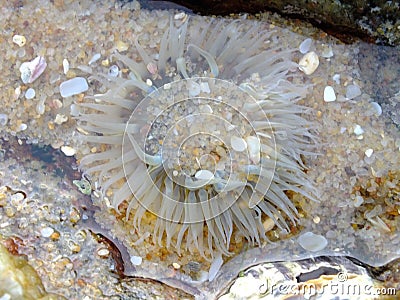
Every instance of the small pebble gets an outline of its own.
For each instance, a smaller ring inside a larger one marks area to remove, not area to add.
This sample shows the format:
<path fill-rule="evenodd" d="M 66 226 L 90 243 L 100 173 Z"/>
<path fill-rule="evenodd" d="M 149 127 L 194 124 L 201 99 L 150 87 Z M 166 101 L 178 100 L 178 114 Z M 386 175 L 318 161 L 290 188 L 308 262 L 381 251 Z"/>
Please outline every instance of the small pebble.
<path fill-rule="evenodd" d="M 97 253 L 99 256 L 104 258 L 109 256 L 110 253 L 108 249 L 104 248 L 102 248 L 98 250 Z"/>
<path fill-rule="evenodd" d="M 310 38 L 305 39 L 302 43 L 301 43 L 299 47 L 299 51 L 303 54 L 307 53 L 309 51 L 312 44 L 312 39 Z"/>
<path fill-rule="evenodd" d="M 68 121 L 68 117 L 63 114 L 57 114 L 54 120 L 54 124 L 55 123 L 59 125 Z"/>
<path fill-rule="evenodd" d="M 50 227 L 45 227 L 41 229 L 40 232 L 42 236 L 47 238 L 51 236 L 54 232 L 54 229 Z"/>
<path fill-rule="evenodd" d="M 67 74 L 69 70 L 69 61 L 67 59 L 63 59 L 63 64 L 62 62 L 63 66 L 63 70 L 64 74 Z"/>
<path fill-rule="evenodd" d="M 177 270 L 181 268 L 181 266 L 177 263 L 173 262 L 175 263 L 172 264 L 173 268 Z"/>
<path fill-rule="evenodd" d="M 63 146 L 60 148 L 63 153 L 67 156 L 71 156 L 75 155 L 76 151 L 75 149 L 69 146 Z"/>
<path fill-rule="evenodd" d="M 238 152 L 241 152 L 247 149 L 247 144 L 245 140 L 241 138 L 234 136 L 232 136 L 231 139 L 231 146 L 233 149 L 234 150 Z"/>
<path fill-rule="evenodd" d="M 26 38 L 24 36 L 20 35 L 14 35 L 13 38 L 13 42 L 19 46 L 19 47 L 23 47 L 26 43 Z"/>
<path fill-rule="evenodd" d="M 332 102 L 336 100 L 336 95 L 334 90 L 332 86 L 326 86 L 324 90 L 324 101 L 327 102 Z"/>
<path fill-rule="evenodd" d="M 211 171 L 207 170 L 200 170 L 196 172 L 195 177 L 196 179 L 203 180 L 210 180 L 214 178 L 214 174 Z"/>
<path fill-rule="evenodd" d="M 332 47 L 329 45 L 325 45 L 323 48 L 322 53 L 321 51 L 321 56 L 325 58 L 330 58 L 334 55 L 333 52 Z"/>
<path fill-rule="evenodd" d="M 117 77 L 119 74 L 119 67 L 116 65 L 112 65 L 109 69 L 108 71 L 108 75 L 112 77 Z"/>
<path fill-rule="evenodd" d="M 79 94 L 88 90 L 88 84 L 85 78 L 81 77 L 75 77 L 75 78 L 65 81 L 60 84 L 60 93 L 63 98 Z"/>
<path fill-rule="evenodd" d="M 319 65 L 319 60 L 318 55 L 314 52 L 313 51 L 304 55 L 299 62 L 299 69 L 307 75 L 309 75 L 313 74 L 318 67 Z"/>
<path fill-rule="evenodd" d="M 359 87 L 356 85 L 348 85 L 346 91 L 346 98 L 351 100 L 361 95 L 361 91 Z"/>
<path fill-rule="evenodd" d="M 88 63 L 90 65 L 97 61 L 101 58 L 101 54 L 99 53 L 95 53 L 97 54 L 94 54 Z"/>
<path fill-rule="evenodd" d="M 4 114 L 0 114 L 0 126 L 5 126 L 7 124 L 8 120 L 8 115 Z"/>
<path fill-rule="evenodd" d="M 356 124 L 354 128 L 354 134 L 358 135 L 362 135 L 364 132 L 364 131 L 360 125 Z"/>
<path fill-rule="evenodd" d="M 335 82 L 336 84 L 340 84 L 340 78 L 341 78 L 340 74 L 334 74 L 332 78 Z"/>
<path fill-rule="evenodd" d="M 119 52 L 122 52 L 128 50 L 129 46 L 128 44 L 124 43 L 124 42 L 119 40 L 119 41 L 116 42 L 116 47 Z"/>
<path fill-rule="evenodd" d="M 359 207 L 363 204 L 364 200 L 365 199 L 361 196 L 359 195 L 355 197 L 354 207 L 355 205 L 355 207 Z"/>
<path fill-rule="evenodd" d="M 315 252 L 319 251 L 323 249 L 327 246 L 328 242 L 324 236 L 315 234 L 311 232 L 306 232 L 298 237 L 298 242 L 303 249 L 310 251 Z"/>
<path fill-rule="evenodd" d="M 380 116 L 382 113 L 382 109 L 380 105 L 376 102 L 371 102 L 371 104 L 374 110 L 375 110 L 375 114 L 376 116 Z"/>
<path fill-rule="evenodd" d="M 141 265 L 143 259 L 141 258 L 143 257 L 137 256 L 132 256 L 131 255 L 130 260 L 133 265 Z"/>
<path fill-rule="evenodd" d="M 36 94 L 34 89 L 33 88 L 29 88 L 25 93 L 25 98 L 29 100 L 34 98 Z"/>
<path fill-rule="evenodd" d="M 373 155 L 373 149 L 370 148 L 370 149 L 365 150 L 365 154 L 368 158 L 371 157 L 372 153 Z"/>

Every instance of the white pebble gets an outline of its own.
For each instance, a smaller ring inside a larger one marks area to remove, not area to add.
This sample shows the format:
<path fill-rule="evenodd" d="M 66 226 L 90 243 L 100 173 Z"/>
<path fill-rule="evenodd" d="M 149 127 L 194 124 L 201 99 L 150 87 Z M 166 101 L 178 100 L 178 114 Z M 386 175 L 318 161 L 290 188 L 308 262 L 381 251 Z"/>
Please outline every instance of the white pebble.
<path fill-rule="evenodd" d="M 51 236 L 54 232 L 54 229 L 50 227 L 44 227 L 46 228 L 42 228 L 40 231 L 40 232 L 42 236 L 47 238 Z"/>
<path fill-rule="evenodd" d="M 364 202 L 364 198 L 361 196 L 359 195 L 355 197 L 354 207 L 358 207 L 362 205 Z"/>
<path fill-rule="evenodd" d="M 310 38 L 305 39 L 302 43 L 301 43 L 299 47 L 299 51 L 303 54 L 307 53 L 309 51 L 312 44 L 312 39 Z"/>
<path fill-rule="evenodd" d="M 361 91 L 359 87 L 356 85 L 348 85 L 346 91 L 346 98 L 351 100 L 361 95 Z"/>
<path fill-rule="evenodd" d="M 119 67 L 116 65 L 112 65 L 109 69 L 108 71 L 108 75 L 112 77 L 117 77 L 119 74 Z"/>
<path fill-rule="evenodd" d="M 380 105 L 376 102 L 371 102 L 371 104 L 375 111 L 375 115 L 378 116 L 380 116 L 382 113 L 382 109 Z"/>
<path fill-rule="evenodd" d="M 63 63 L 62 61 L 63 66 L 63 70 L 64 74 L 68 74 L 67 73 L 69 70 L 69 65 L 70 67 L 69 62 L 67 59 L 63 59 Z"/>
<path fill-rule="evenodd" d="M 95 53 L 97 54 L 94 54 L 88 63 L 90 65 L 97 61 L 101 58 L 101 54 L 99 53 Z"/>
<path fill-rule="evenodd" d="M 299 64 L 299 69 L 307 75 L 309 75 L 313 74 L 318 67 L 319 65 L 319 60 L 318 55 L 314 52 L 313 51 L 306 54 L 300 59 Z"/>
<path fill-rule="evenodd" d="M 196 179 L 203 180 L 210 180 L 214 178 L 214 174 L 211 171 L 207 170 L 200 170 L 196 172 L 195 177 Z"/>
<path fill-rule="evenodd" d="M 326 238 L 324 236 L 315 234 L 311 232 L 306 232 L 298 237 L 298 242 L 303 249 L 314 252 L 319 251 L 323 249 L 327 246 L 328 242 Z"/>
<path fill-rule="evenodd" d="M 71 96 L 79 94 L 88 90 L 88 84 L 85 78 L 81 77 L 76 77 L 74 78 L 61 83 L 60 86 L 60 92 L 61 96 L 65 98 Z"/>
<path fill-rule="evenodd" d="M 143 259 L 141 258 L 143 257 L 137 256 L 132 256 L 131 255 L 130 260 L 133 265 L 141 265 Z"/>
<path fill-rule="evenodd" d="M 57 114 L 54 120 L 54 124 L 55 123 L 59 125 L 68 121 L 68 117 L 63 114 Z"/>
<path fill-rule="evenodd" d="M 23 131 L 27 129 L 27 124 L 23 123 L 18 127 L 19 131 Z"/>
<path fill-rule="evenodd" d="M 35 81 L 44 71 L 47 66 L 47 64 L 44 58 L 44 57 L 39 56 L 29 62 L 26 62 L 22 63 L 19 69 L 23 83 L 31 83 Z"/>
<path fill-rule="evenodd" d="M 372 153 L 373 155 L 373 149 L 369 148 L 370 149 L 365 150 L 365 154 L 368 158 L 371 157 Z"/>
<path fill-rule="evenodd" d="M 245 140 L 241 138 L 234 136 L 232 136 L 231 139 L 231 146 L 233 149 L 234 150 L 238 152 L 242 152 L 242 151 L 246 150 L 247 146 L 247 144 Z"/>
<path fill-rule="evenodd" d="M 25 93 L 25 98 L 29 100 L 34 98 L 36 94 L 34 89 L 33 88 L 29 88 Z"/>
<path fill-rule="evenodd" d="M 12 40 L 14 40 L 12 41 L 20 47 L 23 47 L 26 43 L 26 38 L 24 36 L 20 35 L 14 35 Z"/>
<path fill-rule="evenodd" d="M 326 86 L 324 90 L 324 101 L 327 102 L 332 102 L 336 100 L 336 95 L 334 90 L 332 86 Z"/>
<path fill-rule="evenodd" d="M 71 156 L 75 155 L 76 151 L 75 149 L 69 146 L 63 146 L 62 145 L 61 150 L 66 156 Z"/>
<path fill-rule="evenodd" d="M 354 134 L 358 135 L 362 135 L 364 132 L 364 131 L 360 125 L 356 124 L 354 128 Z"/>
<path fill-rule="evenodd" d="M 5 126 L 7 124 L 8 120 L 8 115 L 4 114 L 0 114 L 0 126 Z"/>
<path fill-rule="evenodd" d="M 340 84 L 340 78 L 341 78 L 340 74 L 334 74 L 332 78 L 335 82 L 336 84 Z"/>

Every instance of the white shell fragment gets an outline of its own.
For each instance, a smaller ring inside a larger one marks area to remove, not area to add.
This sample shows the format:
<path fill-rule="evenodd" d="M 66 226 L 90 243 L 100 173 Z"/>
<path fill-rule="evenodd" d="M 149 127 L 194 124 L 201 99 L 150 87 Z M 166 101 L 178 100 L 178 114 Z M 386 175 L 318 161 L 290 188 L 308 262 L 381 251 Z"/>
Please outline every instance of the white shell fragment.
<path fill-rule="evenodd" d="M 372 153 L 373 155 L 373 149 L 370 148 L 366 150 L 365 151 L 366 158 L 367 156 L 368 158 L 371 157 Z"/>
<path fill-rule="evenodd" d="M 326 86 L 324 90 L 324 101 L 327 102 L 332 102 L 336 100 L 336 95 L 334 90 L 332 86 Z"/>
<path fill-rule="evenodd" d="M 297 240 L 301 247 L 309 251 L 315 252 L 319 251 L 323 249 L 327 246 L 328 242 L 326 238 L 324 236 L 315 234 L 311 232 L 307 232 L 299 236 Z"/>
<path fill-rule="evenodd" d="M 252 163 L 257 164 L 260 162 L 260 157 L 261 147 L 260 142 L 258 138 L 254 136 L 250 136 L 246 137 L 246 140 L 249 153 L 249 157 L 252 162 Z"/>
<path fill-rule="evenodd" d="M 24 36 L 20 35 L 14 35 L 13 38 L 13 42 L 19 46 L 19 47 L 23 47 L 26 43 L 26 38 Z"/>
<path fill-rule="evenodd" d="M 44 71 L 47 66 L 47 64 L 44 58 L 45 57 L 38 56 L 33 60 L 29 62 L 26 62 L 22 63 L 19 69 L 21 73 L 21 78 L 23 82 L 25 84 L 34 82 Z"/>
<path fill-rule="evenodd" d="M 75 155 L 76 151 L 75 149 L 69 146 L 63 146 L 60 148 L 63 153 L 67 156 L 71 156 Z"/>
<path fill-rule="evenodd" d="M 29 100 L 34 98 L 36 94 L 35 90 L 33 88 L 29 88 L 25 93 L 25 98 Z"/>
<path fill-rule="evenodd" d="M 312 39 L 310 38 L 305 39 L 302 43 L 301 43 L 299 47 L 299 51 L 303 54 L 307 53 L 310 49 L 312 44 Z"/>
<path fill-rule="evenodd" d="M 356 134 L 358 137 L 358 135 L 362 135 L 364 132 L 364 131 L 360 125 L 356 124 L 354 128 L 354 132 L 353 130 L 354 134 Z"/>
<path fill-rule="evenodd" d="M 234 150 L 238 152 L 242 152 L 242 151 L 246 150 L 247 146 L 247 144 L 245 140 L 241 138 L 234 136 L 232 136 L 231 139 L 231 146 L 233 149 Z"/>
<path fill-rule="evenodd" d="M 65 98 L 71 96 L 79 94 L 88 90 L 88 84 L 85 78 L 81 77 L 76 77 L 74 78 L 61 83 L 60 86 L 60 92 L 61 96 Z"/>
<path fill-rule="evenodd" d="M 356 85 L 348 85 L 346 91 L 346 98 L 350 100 L 355 98 L 361 95 L 361 91 L 359 87 Z"/>
<path fill-rule="evenodd" d="M 315 72 L 319 65 L 319 59 L 317 54 L 313 51 L 311 52 L 309 52 L 302 57 L 299 62 L 299 69 L 307 75 L 310 75 Z"/>
<path fill-rule="evenodd" d="M 375 110 L 375 114 L 376 116 L 380 116 L 382 113 L 382 109 L 380 105 L 376 102 L 371 102 L 371 104 L 374 110 Z"/>

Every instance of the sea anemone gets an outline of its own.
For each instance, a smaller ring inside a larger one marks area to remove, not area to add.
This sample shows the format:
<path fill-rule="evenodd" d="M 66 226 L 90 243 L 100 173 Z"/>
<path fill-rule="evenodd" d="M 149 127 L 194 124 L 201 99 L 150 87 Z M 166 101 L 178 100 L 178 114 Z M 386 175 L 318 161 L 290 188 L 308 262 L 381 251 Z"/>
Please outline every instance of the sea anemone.
<path fill-rule="evenodd" d="M 126 216 L 139 232 L 141 221 L 148 211 L 158 217 L 154 225 L 153 240 L 162 247 L 175 248 L 179 254 L 183 246 L 192 253 L 196 251 L 207 259 L 217 254 L 230 255 L 229 247 L 234 230 L 252 244 L 259 245 L 268 240 L 263 222 L 267 217 L 282 231 L 289 232 L 289 225 L 298 222 L 298 211 L 287 195 L 288 190 L 313 200 L 313 185 L 307 178 L 303 158 L 314 154 L 316 142 L 312 124 L 303 117 L 309 110 L 295 102 L 306 96 L 307 87 L 294 82 L 300 78 L 296 65 L 292 60 L 293 50 L 285 50 L 271 41 L 272 31 L 260 31 L 259 23 L 212 19 L 208 22 L 182 14 L 182 18 L 170 17 L 169 25 L 159 37 L 157 47 L 144 47 L 153 37 L 138 35 L 134 41 L 136 51 L 128 56 L 115 52 L 110 59 L 116 62 L 109 74 L 98 74 L 91 76 L 107 88 L 105 93 L 87 97 L 95 101 L 80 104 L 79 127 L 88 134 L 79 137 L 90 143 L 108 145 L 102 151 L 84 156 L 79 163 L 86 174 L 97 179 L 97 185 L 104 196 L 111 189 L 110 204 L 118 212 L 122 203 L 127 203 Z"/>

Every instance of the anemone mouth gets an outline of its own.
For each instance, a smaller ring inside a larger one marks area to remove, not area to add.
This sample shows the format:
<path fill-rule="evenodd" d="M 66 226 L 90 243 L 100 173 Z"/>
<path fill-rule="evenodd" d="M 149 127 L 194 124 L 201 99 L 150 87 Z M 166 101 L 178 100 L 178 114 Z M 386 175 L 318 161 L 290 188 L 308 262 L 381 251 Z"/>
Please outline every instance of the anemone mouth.
<path fill-rule="evenodd" d="M 80 103 L 82 112 L 78 118 L 81 128 L 90 133 L 82 137 L 89 142 L 109 145 L 106 151 L 87 155 L 81 159 L 81 166 L 88 174 L 96 176 L 102 192 L 113 189 L 111 204 L 117 211 L 122 202 L 128 202 L 126 219 L 131 215 L 134 226 L 139 230 L 141 221 L 147 210 L 157 216 L 152 239 L 161 246 L 174 247 L 179 253 L 183 243 L 191 252 L 196 250 L 204 257 L 218 253 L 229 255 L 229 246 L 234 228 L 251 243 L 261 245 L 262 241 L 267 239 L 261 216 L 267 216 L 282 230 L 290 231 L 286 220 L 297 223 L 297 209 L 284 192 L 293 191 L 313 200 L 313 187 L 304 174 L 301 156 L 313 154 L 316 142 L 311 130 L 313 126 L 300 115 L 308 110 L 295 102 L 306 95 L 306 88 L 292 83 L 290 70 L 296 65 L 289 59 L 291 51 L 267 47 L 268 32 L 259 33 L 256 26 L 244 29 L 235 21 L 228 23 L 222 20 L 215 20 L 200 28 L 187 20 L 177 27 L 172 18 L 169 26 L 162 36 L 158 53 L 147 52 L 136 39 L 137 60 L 117 53 L 113 56 L 130 70 L 115 76 L 92 76 L 110 89 L 105 93 L 93 96 L 95 103 Z"/>

